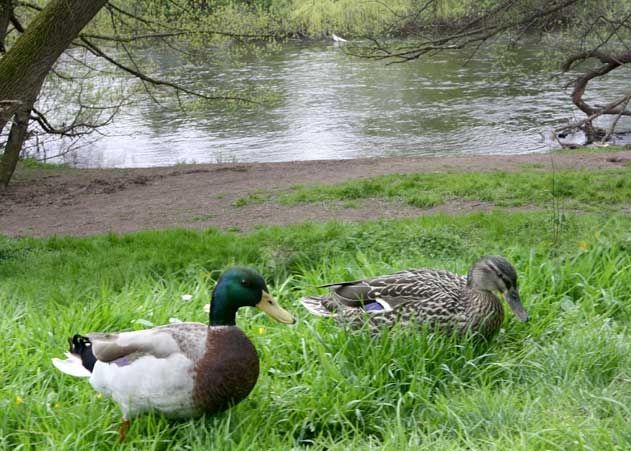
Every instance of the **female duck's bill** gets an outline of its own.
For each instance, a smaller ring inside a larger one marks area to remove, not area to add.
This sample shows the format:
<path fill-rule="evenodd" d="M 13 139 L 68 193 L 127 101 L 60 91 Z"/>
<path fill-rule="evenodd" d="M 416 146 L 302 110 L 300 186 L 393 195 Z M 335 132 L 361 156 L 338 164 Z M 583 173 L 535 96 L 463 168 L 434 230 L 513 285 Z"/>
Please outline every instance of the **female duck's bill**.
<path fill-rule="evenodd" d="M 513 312 L 516 316 L 519 321 L 525 322 L 529 320 L 529 315 L 523 306 L 521 302 L 520 296 L 517 287 L 513 287 L 505 292 L 504 296 L 509 306 Z"/>

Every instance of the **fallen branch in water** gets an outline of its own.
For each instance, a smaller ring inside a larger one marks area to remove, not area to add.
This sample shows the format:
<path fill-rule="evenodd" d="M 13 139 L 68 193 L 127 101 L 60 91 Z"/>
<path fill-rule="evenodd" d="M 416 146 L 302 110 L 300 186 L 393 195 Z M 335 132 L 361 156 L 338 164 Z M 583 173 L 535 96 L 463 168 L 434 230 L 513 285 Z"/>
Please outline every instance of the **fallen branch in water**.
<path fill-rule="evenodd" d="M 591 142 L 593 142 L 594 128 L 592 124 L 593 120 L 602 115 L 609 114 L 618 114 L 618 118 L 623 114 L 631 99 L 631 94 L 627 94 L 597 110 L 586 118 L 557 128 L 553 131 L 555 138 L 561 147 L 568 147 L 571 145 L 561 143 L 558 136 L 559 133 L 564 131 L 581 130 L 585 131 L 588 135 L 588 143 L 591 137 Z M 610 130 L 609 134 L 613 134 L 613 129 L 617 122 L 617 118 Z M 618 110 L 615 109 L 622 105 L 623 103 L 625 105 Z"/>

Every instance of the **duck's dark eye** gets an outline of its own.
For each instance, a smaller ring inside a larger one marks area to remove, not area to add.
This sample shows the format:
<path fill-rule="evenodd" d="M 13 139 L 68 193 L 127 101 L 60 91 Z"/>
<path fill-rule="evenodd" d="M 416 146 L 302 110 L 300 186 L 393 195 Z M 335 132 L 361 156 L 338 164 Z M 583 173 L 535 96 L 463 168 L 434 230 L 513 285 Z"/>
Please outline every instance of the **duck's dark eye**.
<path fill-rule="evenodd" d="M 252 286 L 251 282 L 249 280 L 243 279 L 241 282 L 244 287 L 248 287 L 248 288 Z"/>

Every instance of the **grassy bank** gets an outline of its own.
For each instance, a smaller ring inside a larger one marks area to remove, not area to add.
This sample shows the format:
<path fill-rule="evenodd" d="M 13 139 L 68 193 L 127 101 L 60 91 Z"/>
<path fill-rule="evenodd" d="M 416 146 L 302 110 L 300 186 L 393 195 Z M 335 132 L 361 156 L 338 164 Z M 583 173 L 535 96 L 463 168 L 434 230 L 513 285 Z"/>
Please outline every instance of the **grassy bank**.
<path fill-rule="evenodd" d="M 141 449 L 248 449 L 253 442 L 260 449 L 288 449 L 292 447 L 344 449 L 456 449 L 628 449 L 631 444 L 631 339 L 628 325 L 631 318 L 631 218 L 626 216 L 566 215 L 556 227 L 548 213 L 497 213 L 447 216 L 355 224 L 310 224 L 281 228 L 266 228 L 247 234 L 175 230 L 77 239 L 73 238 L 0 240 L 0 335 L 2 339 L 0 379 L 0 449 L 110 449 L 115 442 L 119 413 L 112 401 L 97 398 L 87 383 L 53 371 L 49 360 L 66 349 L 65 337 L 78 331 L 144 328 L 143 322 L 166 323 L 170 318 L 205 321 L 201 306 L 210 299 L 208 290 L 221 269 L 236 263 L 261 269 L 278 299 L 301 319 L 296 327 L 285 327 L 251 311 L 240 313 L 239 324 L 253 340 L 261 356 L 262 370 L 258 385 L 248 399 L 229 412 L 192 421 L 170 422 L 159 416 L 144 416 L 133 422 L 125 447 Z M 374 337 L 365 332 L 341 332 L 330 321 L 307 317 L 296 300 L 322 282 L 378 274 L 402 268 L 429 265 L 464 272 L 476 257 L 500 252 L 512 260 L 520 273 L 520 291 L 533 320 L 522 325 L 509 314 L 503 330 L 493 342 L 481 348 L 442 337 L 397 330 Z M 191 303 L 179 301 L 182 294 L 193 294 Z"/>
<path fill-rule="evenodd" d="M 353 201 L 365 199 L 396 199 L 414 207 L 425 208 L 432 207 L 452 201 L 472 201 L 487 202 L 500 207 L 532 206 L 541 208 L 550 206 L 555 202 L 568 209 L 600 211 L 626 206 L 631 202 L 631 165 L 621 169 L 603 170 L 563 170 L 552 172 L 528 165 L 520 172 L 499 171 L 483 172 L 450 172 L 395 174 L 366 178 L 335 184 L 303 186 L 294 186 L 289 192 L 278 195 L 259 191 L 238 199 L 233 203 L 236 207 L 273 200 L 289 205 L 329 201 L 346 201 L 348 206 L 353 206 Z"/>

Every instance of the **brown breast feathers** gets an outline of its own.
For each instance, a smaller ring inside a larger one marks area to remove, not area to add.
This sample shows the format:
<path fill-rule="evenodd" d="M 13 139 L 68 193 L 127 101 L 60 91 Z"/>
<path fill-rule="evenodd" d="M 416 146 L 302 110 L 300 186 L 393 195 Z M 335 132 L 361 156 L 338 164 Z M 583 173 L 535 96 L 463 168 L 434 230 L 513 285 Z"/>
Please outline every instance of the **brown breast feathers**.
<path fill-rule="evenodd" d="M 206 342 L 206 351 L 195 367 L 193 400 L 196 407 L 209 413 L 222 411 L 236 404 L 248 395 L 255 385 L 259 374 L 259 362 L 257 352 L 253 345 L 244 333 L 235 326 L 219 326 L 217 327 L 209 327 Z"/>

